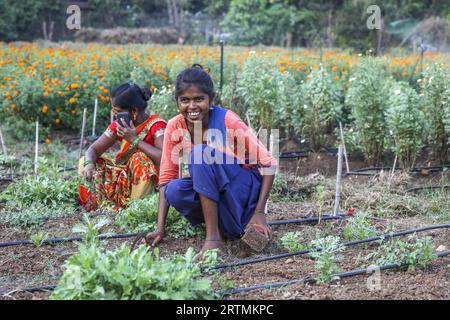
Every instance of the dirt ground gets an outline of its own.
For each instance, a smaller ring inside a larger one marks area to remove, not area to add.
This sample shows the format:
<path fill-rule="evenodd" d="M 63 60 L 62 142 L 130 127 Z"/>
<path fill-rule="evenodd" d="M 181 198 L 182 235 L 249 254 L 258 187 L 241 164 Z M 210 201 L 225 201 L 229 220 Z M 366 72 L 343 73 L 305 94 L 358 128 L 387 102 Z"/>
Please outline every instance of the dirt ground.
<path fill-rule="evenodd" d="M 298 284 L 275 289 L 257 290 L 230 296 L 225 299 L 353 299 L 450 299 L 450 256 L 435 260 L 426 271 L 417 270 L 413 271 L 402 270 L 382 271 L 380 287 L 376 290 L 369 290 L 367 284 L 370 274 L 346 278 L 327 284 Z M 51 292 L 42 292 L 30 293 L 17 290 L 19 288 L 56 284 L 63 271 L 64 260 L 77 251 L 77 243 L 64 243 L 59 245 L 37 247 L 31 246 L 19 246 L 0 248 L 0 300 L 34 300 L 47 299 Z M 221 270 L 221 275 L 226 279 L 231 280 L 236 288 L 304 278 L 315 275 L 314 260 L 308 256 L 304 255 L 243 266 L 237 268 Z M 238 241 L 227 241 L 222 257 L 224 262 L 230 262 L 242 259 L 276 254 L 286 252 L 279 243 L 280 237 L 286 232 L 310 229 L 319 230 L 328 229 L 334 234 L 339 234 L 346 221 L 322 222 L 317 226 L 292 224 L 273 227 L 274 238 L 268 247 L 260 254 L 253 253 Z M 308 158 L 281 161 L 281 171 L 290 175 L 300 176 L 317 172 L 330 177 L 335 175 L 336 157 L 324 154 L 311 154 Z M 270 201 L 269 212 L 291 212 L 291 214 L 268 214 L 268 220 L 281 220 L 311 215 L 312 211 L 310 203 L 301 201 Z M 71 230 L 74 225 L 82 222 L 82 212 L 73 216 L 47 221 L 38 229 L 52 237 L 73 236 Z M 160 244 L 160 252 L 162 256 L 175 253 L 184 253 L 188 247 L 201 248 L 202 238 L 176 239 L 168 237 Z M 344 259 L 338 264 L 343 272 L 361 268 L 360 258 L 368 253 L 376 244 L 367 247 L 357 246 L 349 248 L 344 252 Z M 430 224 L 419 217 L 397 217 L 393 219 L 382 219 L 374 220 L 374 225 L 382 232 L 390 222 L 395 224 L 398 230 L 410 229 Z M 0 226 L 0 242 L 29 239 L 37 230 L 30 231 Z M 444 246 L 449 250 L 450 229 L 423 232 L 419 236 L 432 236 L 436 247 Z M 411 186 L 431 185 L 437 181 L 438 176 L 418 175 L 411 182 Z M 126 240 L 111 240 L 105 241 L 107 248 L 112 249 L 121 245 L 124 241 L 131 243 L 133 239 Z M 344 183 L 360 183 L 367 181 L 370 177 L 345 177 Z M 351 162 L 352 169 L 364 167 L 363 161 Z M 0 188 L 7 184 L 2 181 Z"/>

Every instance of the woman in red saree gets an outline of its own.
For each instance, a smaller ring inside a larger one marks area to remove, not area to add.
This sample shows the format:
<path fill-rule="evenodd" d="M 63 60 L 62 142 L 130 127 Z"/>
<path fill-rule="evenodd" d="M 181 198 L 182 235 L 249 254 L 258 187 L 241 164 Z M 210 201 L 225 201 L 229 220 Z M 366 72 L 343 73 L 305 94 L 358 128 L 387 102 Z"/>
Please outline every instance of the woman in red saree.
<path fill-rule="evenodd" d="M 159 168 L 162 152 L 163 139 L 166 122 L 163 118 L 157 115 L 150 115 L 146 112 L 147 102 L 153 93 L 147 88 L 142 88 L 132 83 L 127 83 L 117 86 L 111 93 L 111 103 L 115 119 L 102 136 L 89 147 L 84 158 L 80 160 L 80 173 L 89 181 L 94 182 L 95 188 L 95 199 L 91 194 L 89 207 L 85 194 L 90 192 L 80 185 L 80 202 L 86 209 L 91 210 L 95 208 L 96 204 L 103 205 L 113 205 L 117 207 L 126 207 L 128 200 L 142 198 L 154 191 L 159 182 Z M 121 148 L 114 160 L 103 154 L 118 141 L 121 143 Z M 130 121 L 129 125 L 117 119 L 117 113 L 128 112 Z"/>

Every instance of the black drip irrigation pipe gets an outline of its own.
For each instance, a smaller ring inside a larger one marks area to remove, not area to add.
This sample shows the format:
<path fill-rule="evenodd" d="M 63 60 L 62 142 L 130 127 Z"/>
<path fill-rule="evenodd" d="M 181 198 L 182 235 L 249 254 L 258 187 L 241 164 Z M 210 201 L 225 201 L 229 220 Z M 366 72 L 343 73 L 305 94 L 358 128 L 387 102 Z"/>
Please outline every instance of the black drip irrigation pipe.
<path fill-rule="evenodd" d="M 342 243 L 343 246 L 348 247 L 366 243 L 372 242 L 383 239 L 388 239 L 401 236 L 422 232 L 426 231 L 439 229 L 450 228 L 450 224 L 443 224 L 441 225 L 436 225 L 413 229 L 403 231 L 394 233 L 390 233 L 361 240 L 354 241 Z M 262 262 L 281 259 L 284 258 L 299 255 L 306 254 L 311 251 L 306 249 L 303 250 L 292 252 L 269 256 L 251 259 L 246 259 L 226 264 L 219 264 L 208 268 L 209 270 L 222 269 L 240 266 L 259 263 Z M 315 248 L 319 251 L 322 249 L 319 247 Z"/>
<path fill-rule="evenodd" d="M 333 220 L 342 219 L 346 217 L 345 215 L 329 216 L 326 216 L 319 217 L 314 217 L 299 219 L 292 219 L 269 221 L 268 224 L 271 225 L 282 225 L 298 223 L 298 224 L 305 223 L 315 222 L 321 220 Z M 41 245 L 52 245 L 60 243 L 69 242 L 81 241 L 84 239 L 81 237 L 71 237 L 69 238 L 57 238 L 49 239 L 42 241 Z M 122 239 L 136 237 L 145 235 L 147 233 L 132 233 L 128 234 L 124 234 L 104 235 L 98 236 L 99 240 L 116 239 Z M 25 245 L 33 245 L 33 242 L 29 240 L 19 240 L 13 241 L 0 243 L 0 248 L 5 247 Z"/>
<path fill-rule="evenodd" d="M 406 190 L 407 193 L 412 192 L 414 192 L 422 190 L 431 190 L 442 189 L 440 190 L 449 189 L 450 191 L 450 185 L 445 185 L 443 186 L 431 186 L 419 187 L 413 188 Z"/>
<path fill-rule="evenodd" d="M 44 240 L 40 245 L 52 245 L 60 243 L 69 242 L 81 241 L 84 239 L 81 237 L 72 237 L 68 238 L 56 238 Z M 101 235 L 97 238 L 100 240 L 115 239 L 123 239 L 135 237 L 144 235 L 141 233 L 131 233 L 129 234 L 123 234 L 105 235 Z M 29 240 L 20 240 L 16 241 L 6 242 L 0 243 L 0 247 L 4 247 L 24 245 L 29 245 L 33 244 L 33 242 Z"/>
<path fill-rule="evenodd" d="M 247 292 L 262 289 L 270 289 L 287 286 L 295 284 L 302 284 L 318 282 L 316 278 L 309 276 L 302 279 L 297 279 L 284 282 L 277 282 L 269 284 L 265 284 L 248 287 L 239 288 L 228 290 L 223 291 L 219 292 L 224 296 L 227 296 L 235 294 Z M 363 269 L 358 269 L 333 275 L 335 277 L 340 278 L 338 279 L 359 275 L 369 274 L 372 268 L 365 268 Z M 392 269 L 397 269 L 408 266 L 408 262 L 403 264 L 391 264 L 378 267 L 380 271 Z M 444 257 L 450 254 L 450 251 L 445 251 L 437 254 L 438 257 Z"/>
<path fill-rule="evenodd" d="M 392 169 L 391 167 L 372 167 L 370 168 L 366 168 L 356 169 L 349 172 L 343 174 L 343 176 L 353 175 L 374 176 L 378 175 L 380 173 L 376 173 L 364 172 L 367 171 L 380 171 L 382 170 L 387 171 L 391 171 Z M 411 172 L 412 173 L 422 172 L 422 170 L 428 170 L 431 172 L 440 172 L 444 170 L 446 168 L 450 168 L 450 164 L 446 164 L 441 166 L 423 167 L 417 167 L 412 169 Z M 395 170 L 401 170 L 400 166 L 393 169 Z"/>

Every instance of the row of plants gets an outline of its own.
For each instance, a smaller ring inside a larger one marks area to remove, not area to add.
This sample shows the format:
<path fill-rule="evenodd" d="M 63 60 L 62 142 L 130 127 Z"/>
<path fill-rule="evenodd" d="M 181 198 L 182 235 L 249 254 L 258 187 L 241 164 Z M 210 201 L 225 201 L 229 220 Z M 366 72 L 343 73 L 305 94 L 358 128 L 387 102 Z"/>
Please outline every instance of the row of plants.
<path fill-rule="evenodd" d="M 373 58 L 336 51 L 328 51 L 321 54 L 312 50 L 286 50 L 278 48 L 261 48 L 257 49 L 229 48 L 226 53 L 224 74 L 225 86 L 218 96 L 220 103 L 237 111 L 245 120 L 248 116 L 254 127 L 279 128 L 288 136 L 305 136 L 313 150 L 318 151 L 325 143 L 325 135 L 332 133 L 339 120 L 344 124 L 345 137 L 349 144 L 348 151 L 354 154 L 362 154 L 371 165 L 377 163 L 382 155 L 391 150 L 397 153 L 401 164 L 407 169 L 411 167 L 417 153 L 425 146 L 432 147 L 433 157 L 446 162 L 449 134 L 448 97 L 449 87 L 448 64 L 445 55 L 426 54 L 424 71 L 420 73 L 417 67 L 418 56 Z M 150 110 L 168 118 L 178 113 L 172 95 L 174 81 L 179 71 L 198 61 L 208 68 L 218 88 L 220 76 L 219 65 L 220 54 L 217 48 L 180 46 L 152 47 L 135 45 L 125 46 L 80 45 L 65 43 L 46 47 L 30 44 L 0 46 L 0 94 L 3 98 L 0 108 L 3 113 L 30 123 L 38 119 L 44 128 L 79 129 L 83 107 L 88 109 L 88 130 L 90 129 L 95 97 L 99 99 L 98 129 L 102 130 L 108 124 L 110 113 L 109 91 L 116 84 L 128 81 L 151 87 L 155 93 L 150 103 Z"/>
<path fill-rule="evenodd" d="M 406 240 L 396 238 L 384 239 L 377 241 L 378 246 L 364 257 L 358 257 L 357 261 L 362 262 L 362 267 L 367 267 L 370 265 L 381 266 L 393 264 L 396 265 L 406 265 L 409 271 L 418 268 L 425 270 L 431 262 L 437 259 L 436 251 L 433 239 L 429 236 L 420 238 L 415 234 L 411 234 Z M 337 263 L 343 259 L 342 253 L 346 250 L 342 243 L 341 237 L 321 232 L 317 232 L 315 239 L 309 241 L 310 234 L 300 231 L 294 232 L 287 232 L 280 239 L 280 245 L 290 252 L 294 252 L 309 249 L 309 254 L 315 261 L 316 276 L 319 283 L 336 280 L 335 274 L 342 272 Z M 374 236 L 378 233 L 375 227 L 371 224 L 369 216 L 363 213 L 358 213 L 348 221 L 342 232 L 343 239 L 350 241 L 366 239 Z M 370 245 L 365 245 L 367 249 Z"/>

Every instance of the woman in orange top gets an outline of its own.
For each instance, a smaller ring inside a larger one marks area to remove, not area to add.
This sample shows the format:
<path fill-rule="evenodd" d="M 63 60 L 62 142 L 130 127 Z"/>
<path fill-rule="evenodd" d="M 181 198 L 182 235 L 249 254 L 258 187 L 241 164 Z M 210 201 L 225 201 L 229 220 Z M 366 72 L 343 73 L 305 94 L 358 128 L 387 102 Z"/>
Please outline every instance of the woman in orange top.
<path fill-rule="evenodd" d="M 265 219 L 264 210 L 274 178 L 277 162 L 242 120 L 232 111 L 213 105 L 214 93 L 214 86 L 209 74 L 197 64 L 179 74 L 176 81 L 175 96 L 180 114 L 169 121 L 165 133 L 160 175 L 160 189 L 158 223 L 157 230 L 147 235 L 146 240 L 154 246 L 164 237 L 166 219 L 169 205 L 171 205 L 193 224 L 205 222 L 206 228 L 206 237 L 202 251 L 222 247 L 223 237 L 238 238 L 243 235 L 248 224 L 256 225 L 267 237 L 271 238 L 271 230 Z M 187 175 L 183 173 L 186 166 Z"/>
<path fill-rule="evenodd" d="M 151 97 L 152 93 L 148 88 L 141 88 L 133 83 L 124 83 L 112 90 L 111 95 L 112 110 L 116 119 L 111 124 L 103 135 L 89 147 L 84 158 L 80 162 L 80 171 L 87 180 L 94 180 L 97 198 L 95 202 L 100 204 L 104 203 L 124 207 L 130 199 L 142 198 L 154 190 L 159 184 L 159 168 L 162 151 L 164 131 L 166 127 L 166 122 L 162 117 L 155 115 L 150 115 L 146 112 L 147 102 Z M 121 148 L 115 159 L 109 159 L 104 153 L 118 141 L 121 142 Z M 130 123 L 119 123 L 116 116 L 120 112 L 129 112 Z"/>

